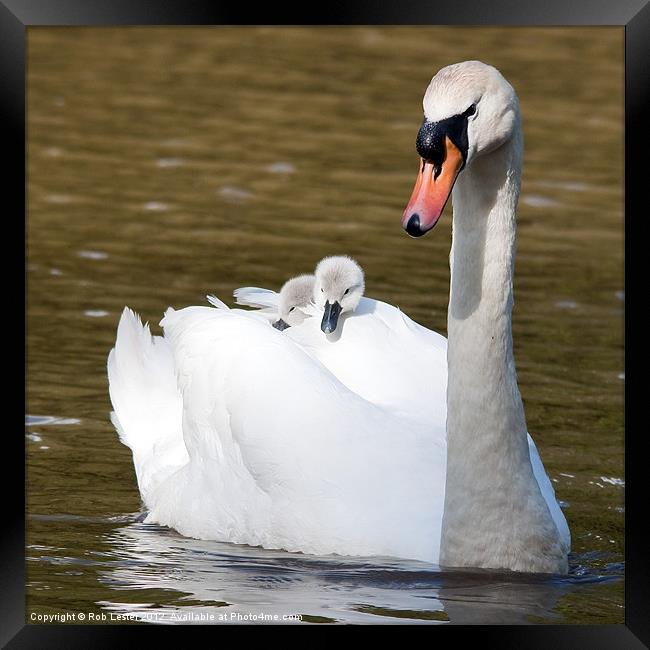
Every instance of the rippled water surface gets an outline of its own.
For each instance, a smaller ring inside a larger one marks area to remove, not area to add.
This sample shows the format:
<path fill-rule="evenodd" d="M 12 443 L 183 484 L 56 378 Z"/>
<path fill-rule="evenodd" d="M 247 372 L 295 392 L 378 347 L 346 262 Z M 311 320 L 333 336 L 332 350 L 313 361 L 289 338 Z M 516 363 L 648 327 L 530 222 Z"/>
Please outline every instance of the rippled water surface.
<path fill-rule="evenodd" d="M 623 389 L 623 226 L 622 199 L 623 31 L 619 28 L 214 28 L 28 29 L 27 409 L 25 439 L 28 467 L 28 616 L 81 611 L 98 615 L 132 614 L 139 620 L 166 622 L 243 622 L 246 616 L 301 614 L 304 622 L 519 623 L 622 623 L 624 558 Z M 433 233 L 414 243 L 398 225 L 418 168 L 413 141 L 422 118 L 421 97 L 432 74 L 445 64 L 473 57 L 496 65 L 516 88 L 521 100 L 526 148 L 520 209 L 513 326 L 520 385 L 530 428 L 572 530 L 571 574 L 560 578 L 440 571 L 436 566 L 387 558 L 315 557 L 183 538 L 173 531 L 141 522 L 139 497 L 129 450 L 120 444 L 110 422 L 105 363 L 123 305 L 134 307 L 155 329 L 167 305 L 203 304 L 206 292 L 228 298 L 242 284 L 278 288 L 289 275 L 310 270 L 325 254 L 348 253 L 365 268 L 368 295 L 397 304 L 421 323 L 445 334 L 449 275 L 450 207 Z"/>

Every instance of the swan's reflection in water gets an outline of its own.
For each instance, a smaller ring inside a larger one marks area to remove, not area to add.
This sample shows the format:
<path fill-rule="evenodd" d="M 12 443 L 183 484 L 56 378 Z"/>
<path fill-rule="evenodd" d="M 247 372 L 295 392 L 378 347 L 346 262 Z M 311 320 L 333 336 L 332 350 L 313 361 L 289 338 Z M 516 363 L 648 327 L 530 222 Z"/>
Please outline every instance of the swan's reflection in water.
<path fill-rule="evenodd" d="M 119 559 L 99 579 L 111 588 L 111 600 L 98 603 L 107 611 L 134 614 L 143 620 L 164 623 L 239 623 L 265 621 L 283 623 L 286 615 L 301 615 L 303 622 L 510 624 L 538 622 L 561 622 L 561 616 L 554 611 L 559 599 L 585 581 L 599 580 L 603 577 L 566 578 L 481 572 L 440 571 L 436 566 L 420 562 L 387 558 L 350 558 L 335 556 L 318 557 L 186 538 L 167 528 L 137 522 L 114 530 L 110 542 Z"/>

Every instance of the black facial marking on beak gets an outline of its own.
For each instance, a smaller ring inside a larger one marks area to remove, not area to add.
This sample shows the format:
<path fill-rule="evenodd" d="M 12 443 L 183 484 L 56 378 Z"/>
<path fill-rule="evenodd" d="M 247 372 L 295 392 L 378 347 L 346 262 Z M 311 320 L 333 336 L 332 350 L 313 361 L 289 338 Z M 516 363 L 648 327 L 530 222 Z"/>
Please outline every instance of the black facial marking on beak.
<path fill-rule="evenodd" d="M 416 150 L 422 159 L 434 162 L 434 181 L 439 176 L 445 156 L 445 135 L 449 138 L 460 151 L 463 158 L 463 167 L 467 158 L 468 146 L 467 126 L 468 122 L 468 112 L 453 116 L 437 122 L 431 122 L 425 118 L 416 138 Z"/>
<path fill-rule="evenodd" d="M 339 316 L 341 312 L 342 308 L 339 302 L 332 302 L 326 301 L 324 309 L 324 313 L 321 325 L 321 329 L 324 333 L 328 334 L 335 331 L 338 323 Z"/>
<path fill-rule="evenodd" d="M 272 324 L 272 326 L 280 331 L 282 331 L 290 327 L 284 320 L 280 319 L 278 320 Z"/>

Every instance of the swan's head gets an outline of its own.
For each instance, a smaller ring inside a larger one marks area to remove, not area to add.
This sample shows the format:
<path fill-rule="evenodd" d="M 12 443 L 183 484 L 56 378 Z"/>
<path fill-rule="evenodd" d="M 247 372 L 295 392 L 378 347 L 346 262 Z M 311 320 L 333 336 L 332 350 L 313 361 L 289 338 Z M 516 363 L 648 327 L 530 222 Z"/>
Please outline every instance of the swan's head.
<path fill-rule="evenodd" d="M 302 309 L 311 303 L 313 295 L 315 275 L 306 274 L 289 279 L 283 286 L 279 294 L 278 319 L 272 326 L 281 331 L 289 327 L 298 325 L 303 322 L 307 315 Z"/>
<path fill-rule="evenodd" d="M 421 236 L 430 230 L 438 221 L 458 175 L 477 158 L 498 148 L 510 139 L 516 131 L 519 118 L 518 98 L 514 90 L 497 69 L 478 61 L 468 61 L 444 67 L 432 79 L 423 98 L 424 120 L 416 138 L 416 148 L 421 158 L 414 190 L 402 218 L 402 227 L 413 237 Z"/>
<path fill-rule="evenodd" d="M 315 270 L 314 301 L 317 307 L 324 310 L 321 328 L 323 332 L 330 333 L 335 331 L 341 314 L 355 310 L 364 292 L 365 287 L 363 271 L 356 261 L 346 256 L 330 256 L 320 261 Z"/>

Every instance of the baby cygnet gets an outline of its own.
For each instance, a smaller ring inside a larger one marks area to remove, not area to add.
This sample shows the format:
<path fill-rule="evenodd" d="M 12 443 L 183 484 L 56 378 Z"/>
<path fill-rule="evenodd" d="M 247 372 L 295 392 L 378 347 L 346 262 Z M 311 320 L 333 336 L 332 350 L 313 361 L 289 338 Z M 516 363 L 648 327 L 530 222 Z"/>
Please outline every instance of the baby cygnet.
<path fill-rule="evenodd" d="M 316 268 L 313 299 L 317 307 L 324 310 L 320 329 L 328 335 L 336 330 L 340 315 L 355 310 L 365 290 L 364 272 L 356 261 L 346 256 L 329 256 L 320 261 Z"/>
<path fill-rule="evenodd" d="M 255 307 L 259 309 L 268 316 L 273 327 L 281 331 L 289 327 L 299 325 L 308 316 L 302 309 L 311 304 L 315 279 L 314 275 L 305 274 L 290 279 L 283 285 L 279 293 L 270 290 L 253 287 L 244 287 L 235 290 L 233 294 L 238 304 Z"/>
<path fill-rule="evenodd" d="M 281 331 L 289 327 L 298 325 L 303 322 L 307 315 L 302 309 L 311 304 L 313 293 L 315 280 L 315 276 L 310 274 L 305 274 L 291 279 L 286 282 L 281 289 L 279 295 L 278 314 L 279 318 L 272 325 Z"/>

